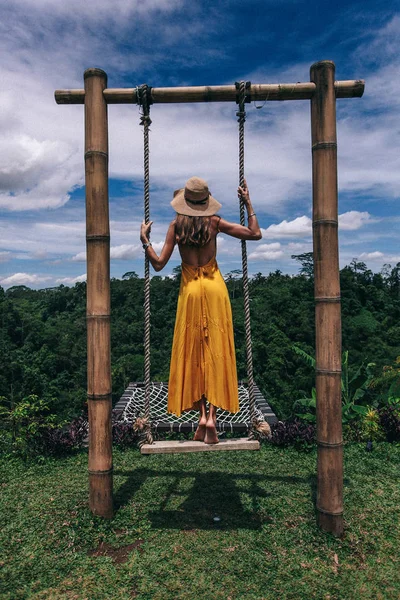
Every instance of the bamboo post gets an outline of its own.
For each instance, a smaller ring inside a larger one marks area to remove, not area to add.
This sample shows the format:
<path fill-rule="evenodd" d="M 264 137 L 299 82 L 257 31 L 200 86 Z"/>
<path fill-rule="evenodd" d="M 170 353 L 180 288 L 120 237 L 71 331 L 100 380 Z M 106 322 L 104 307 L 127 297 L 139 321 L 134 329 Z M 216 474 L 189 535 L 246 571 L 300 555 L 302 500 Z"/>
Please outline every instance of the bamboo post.
<path fill-rule="evenodd" d="M 318 452 L 317 463 L 317 499 L 318 521 L 321 528 L 338 536 L 343 535 L 343 459 L 341 383 L 341 313 L 338 244 L 337 142 L 336 135 L 336 103 L 334 83 L 335 65 L 330 61 L 321 61 L 312 65 L 310 71 L 310 80 L 316 84 L 316 92 L 311 100 L 312 159 L 313 181 L 313 233 L 316 346 L 317 437 Z"/>
<path fill-rule="evenodd" d="M 89 425 L 89 503 L 92 513 L 110 519 L 113 515 L 112 480 L 111 367 L 110 344 L 110 244 L 108 190 L 108 138 L 107 105 L 104 99 L 103 92 L 107 85 L 107 74 L 99 69 L 89 69 L 84 72 L 85 92 L 85 158 L 86 204 L 87 280 L 87 379 Z"/>

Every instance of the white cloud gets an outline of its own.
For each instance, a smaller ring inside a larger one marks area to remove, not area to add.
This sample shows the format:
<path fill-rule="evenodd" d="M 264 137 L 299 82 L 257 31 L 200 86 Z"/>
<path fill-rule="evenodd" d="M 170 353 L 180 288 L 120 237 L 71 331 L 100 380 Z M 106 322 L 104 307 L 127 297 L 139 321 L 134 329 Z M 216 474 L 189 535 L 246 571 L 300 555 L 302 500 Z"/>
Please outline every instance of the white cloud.
<path fill-rule="evenodd" d="M 280 249 L 281 247 L 280 243 L 273 243 L 271 244 L 262 244 L 257 247 L 256 250 L 249 255 L 249 260 L 276 260 L 280 258 L 284 255 L 284 252 Z"/>
<path fill-rule="evenodd" d="M 110 260 L 133 260 L 141 257 L 143 254 L 142 244 L 138 245 L 123 244 L 119 246 L 114 246 L 110 247 Z M 86 251 L 83 251 L 72 257 L 71 261 L 78 262 L 82 262 L 86 261 Z M 152 242 L 152 245 L 155 251 L 159 254 L 162 249 L 165 242 Z"/>
<path fill-rule="evenodd" d="M 376 252 L 372 252 L 366 253 L 364 252 L 360 254 L 359 259 L 362 260 L 380 260 L 384 257 L 384 253 L 379 251 L 374 251 Z"/>
<path fill-rule="evenodd" d="M 3 136 L 0 142 L 0 207 L 12 211 L 21 211 L 30 209 L 37 210 L 45 208 L 56 208 L 65 204 L 69 198 L 69 192 L 78 184 L 76 174 L 68 163 L 71 152 L 66 143 L 49 140 L 38 140 L 26 135 L 12 135 L 11 137 Z"/>
<path fill-rule="evenodd" d="M 16 273 L 0 280 L 0 285 L 11 286 L 34 284 L 39 284 L 43 283 L 52 279 L 52 277 L 48 276 L 44 276 L 35 274 L 21 273 Z"/>
<path fill-rule="evenodd" d="M 86 260 L 86 251 L 82 251 L 71 258 L 72 261 L 77 262 L 85 262 Z"/>
<path fill-rule="evenodd" d="M 278 224 L 277 225 L 273 224 L 266 229 L 262 230 L 263 237 L 268 238 L 299 237 L 310 236 L 312 232 L 312 222 L 310 218 L 304 215 L 291 221 L 285 220 Z"/>
<path fill-rule="evenodd" d="M 16 219 L 8 219 L 0 222 L 0 237 L 3 247 L 11 251 L 18 251 L 34 253 L 40 251 L 46 251 L 49 255 L 72 254 L 76 252 L 85 246 L 85 223 L 82 221 L 73 221 L 61 223 L 48 221 L 49 222 L 35 222 Z"/>
<path fill-rule="evenodd" d="M 56 284 L 61 285 L 61 284 L 66 285 L 73 285 L 78 282 L 82 282 L 86 281 L 87 277 L 86 272 L 85 274 L 75 277 L 71 277 L 57 278 L 55 281 Z"/>
<path fill-rule="evenodd" d="M 382 263 L 396 263 L 400 261 L 400 255 L 396 255 L 386 254 L 380 251 L 373 251 L 375 252 L 361 253 L 358 258 L 362 260 L 378 261 Z"/>
<path fill-rule="evenodd" d="M 14 4 L 26 9 L 39 11 L 42 13 L 50 12 L 53 16 L 66 14 L 71 19 L 83 16 L 95 21 L 99 19 L 110 18 L 115 19 L 119 17 L 123 19 L 127 19 L 131 17 L 136 13 L 142 14 L 156 10 L 167 11 L 174 9 L 177 5 L 181 4 L 181 0 L 146 0 L 146 4 L 139 0 L 113 0 L 112 4 L 107 0 L 98 0 L 94 3 L 84 3 L 79 0 L 70 0 L 67 3 L 62 0 L 14 0 Z"/>
<path fill-rule="evenodd" d="M 302 253 L 305 252 L 312 250 L 312 240 L 309 241 L 305 241 L 301 243 L 294 242 L 290 242 L 287 246 L 287 247 L 290 251 L 294 251 Z"/>
<path fill-rule="evenodd" d="M 118 260 L 129 260 L 137 258 L 141 255 L 142 249 L 141 245 L 133 245 L 123 244 L 123 245 L 110 248 L 110 258 Z"/>
<path fill-rule="evenodd" d="M 308 217 L 304 215 L 291 221 L 285 220 L 278 224 L 272 224 L 267 228 L 262 230 L 263 237 L 269 239 L 273 239 L 303 237 L 307 237 L 312 235 L 312 220 Z M 360 228 L 368 222 L 374 222 L 368 212 L 351 211 L 339 215 L 339 228 L 342 230 L 356 230 Z"/>
<path fill-rule="evenodd" d="M 339 229 L 352 231 L 353 230 L 357 230 L 367 223 L 374 222 L 371 218 L 371 216 L 368 212 L 350 211 L 339 215 Z"/>

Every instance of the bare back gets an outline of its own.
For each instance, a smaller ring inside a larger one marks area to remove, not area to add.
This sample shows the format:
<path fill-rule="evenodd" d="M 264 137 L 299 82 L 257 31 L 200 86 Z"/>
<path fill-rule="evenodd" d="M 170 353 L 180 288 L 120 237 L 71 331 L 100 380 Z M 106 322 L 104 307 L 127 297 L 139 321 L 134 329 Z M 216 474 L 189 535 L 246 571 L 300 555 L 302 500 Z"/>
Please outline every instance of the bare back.
<path fill-rule="evenodd" d="M 206 265 L 210 260 L 216 256 L 216 237 L 218 233 L 218 224 L 220 220 L 220 217 L 214 215 L 211 219 L 210 234 L 211 236 L 209 242 L 205 245 L 201 247 L 196 247 L 185 244 L 178 244 L 179 251 L 183 262 L 191 266 L 197 267 Z"/>

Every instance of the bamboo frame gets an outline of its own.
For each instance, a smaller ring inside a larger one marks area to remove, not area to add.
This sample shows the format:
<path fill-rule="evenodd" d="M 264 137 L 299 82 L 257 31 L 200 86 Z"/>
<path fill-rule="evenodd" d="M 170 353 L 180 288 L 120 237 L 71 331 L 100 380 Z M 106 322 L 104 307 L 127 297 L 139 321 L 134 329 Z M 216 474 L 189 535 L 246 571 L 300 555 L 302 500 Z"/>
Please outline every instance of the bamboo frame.
<path fill-rule="evenodd" d="M 338 536 L 343 535 L 343 459 L 341 381 L 341 315 L 338 240 L 337 140 L 336 135 L 336 103 L 334 85 L 335 66 L 333 62 L 324 61 L 313 64 L 310 70 L 310 78 L 316 85 L 316 92 L 311 101 L 312 160 L 313 182 L 313 231 L 316 349 L 317 435 L 318 454 L 317 461 L 317 500 L 318 522 L 322 529 L 333 533 Z"/>
<path fill-rule="evenodd" d="M 312 158 L 313 172 L 313 235 L 315 282 L 317 424 L 318 457 L 317 462 L 317 500 L 318 522 L 321 528 L 338 536 L 343 534 L 343 450 L 341 412 L 341 328 L 338 241 L 337 148 L 336 139 L 336 98 L 362 97 L 364 90 L 364 80 L 334 81 L 335 65 L 330 60 L 312 64 L 310 71 L 310 82 L 290 84 L 253 84 L 250 88 L 250 100 L 273 101 L 311 99 Z M 110 349 L 110 245 L 108 203 L 108 145 L 107 104 L 137 103 L 136 88 L 124 89 L 107 89 L 107 75 L 99 69 L 89 69 L 84 74 L 85 90 L 56 90 L 55 97 L 57 104 L 85 104 L 85 128 L 86 134 L 85 157 L 87 224 L 87 303 L 89 427 L 90 431 L 89 454 L 90 507 L 93 513 L 109 518 L 113 515 L 112 496 L 111 378 Z M 236 101 L 236 86 L 199 86 L 180 88 L 151 88 L 152 103 L 214 102 Z"/>
<path fill-rule="evenodd" d="M 84 73 L 85 89 L 85 161 L 86 207 L 87 281 L 87 383 L 89 426 L 89 500 L 90 508 L 93 513 L 106 518 L 113 517 L 112 472 L 112 426 L 111 419 L 112 399 L 111 394 L 110 315 L 110 243 L 108 187 L 108 134 L 107 107 L 103 94 L 107 84 L 107 74 L 99 69 L 89 69 Z"/>

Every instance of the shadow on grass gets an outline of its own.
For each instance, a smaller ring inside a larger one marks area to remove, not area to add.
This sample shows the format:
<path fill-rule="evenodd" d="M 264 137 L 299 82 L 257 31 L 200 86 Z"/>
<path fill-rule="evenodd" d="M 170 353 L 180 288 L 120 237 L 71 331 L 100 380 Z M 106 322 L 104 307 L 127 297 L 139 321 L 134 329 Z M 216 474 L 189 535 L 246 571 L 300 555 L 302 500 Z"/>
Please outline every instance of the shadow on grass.
<path fill-rule="evenodd" d="M 166 478 L 166 484 L 158 505 L 160 509 L 147 513 L 154 528 L 186 530 L 201 529 L 221 529 L 225 530 L 236 529 L 258 530 L 264 524 L 273 522 L 273 517 L 266 512 L 264 499 L 273 496 L 273 492 L 265 491 L 266 482 L 281 482 L 285 484 L 308 484 L 311 488 L 310 492 L 315 502 L 315 478 L 308 478 L 281 476 L 270 476 L 251 474 L 235 474 L 211 471 L 199 473 L 180 471 L 158 471 L 142 468 L 133 471 L 117 470 L 114 474 L 127 477 L 126 481 L 118 490 L 115 497 L 115 510 L 120 509 L 131 501 L 145 483 L 151 483 L 154 478 Z M 244 507 L 241 498 L 242 494 L 246 495 L 246 507 Z M 186 481 L 190 486 L 181 486 Z M 151 499 L 154 503 L 154 494 Z"/>

